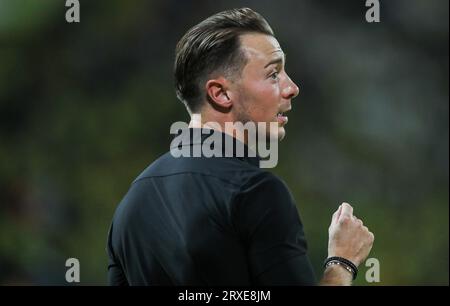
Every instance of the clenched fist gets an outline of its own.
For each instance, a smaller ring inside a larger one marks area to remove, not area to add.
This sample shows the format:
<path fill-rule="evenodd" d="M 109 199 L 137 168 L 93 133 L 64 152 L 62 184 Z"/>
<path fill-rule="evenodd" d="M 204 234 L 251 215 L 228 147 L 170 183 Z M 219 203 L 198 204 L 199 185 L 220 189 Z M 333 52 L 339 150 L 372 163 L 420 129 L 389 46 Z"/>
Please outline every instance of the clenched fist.
<path fill-rule="evenodd" d="M 339 206 L 337 211 L 333 214 L 331 224 L 329 228 L 328 257 L 337 256 L 345 258 L 353 262 L 358 267 L 367 257 L 372 247 L 374 240 L 374 234 L 364 225 L 362 221 L 353 215 L 353 208 L 348 203 L 344 203 Z"/>

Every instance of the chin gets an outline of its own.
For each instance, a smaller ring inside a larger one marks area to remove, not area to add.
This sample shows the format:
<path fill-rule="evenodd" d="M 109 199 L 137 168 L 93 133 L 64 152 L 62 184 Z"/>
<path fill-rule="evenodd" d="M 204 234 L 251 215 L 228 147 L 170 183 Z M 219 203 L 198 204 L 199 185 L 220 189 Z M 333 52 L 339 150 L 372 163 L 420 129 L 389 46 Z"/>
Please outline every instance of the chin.
<path fill-rule="evenodd" d="M 266 137 L 267 141 L 275 140 L 279 141 L 283 140 L 286 134 L 285 128 L 280 126 L 277 130 L 271 133 L 267 133 Z"/>
<path fill-rule="evenodd" d="M 284 128 L 285 127 L 280 127 L 278 130 L 278 141 L 279 141 L 283 140 L 286 134 L 286 132 Z"/>

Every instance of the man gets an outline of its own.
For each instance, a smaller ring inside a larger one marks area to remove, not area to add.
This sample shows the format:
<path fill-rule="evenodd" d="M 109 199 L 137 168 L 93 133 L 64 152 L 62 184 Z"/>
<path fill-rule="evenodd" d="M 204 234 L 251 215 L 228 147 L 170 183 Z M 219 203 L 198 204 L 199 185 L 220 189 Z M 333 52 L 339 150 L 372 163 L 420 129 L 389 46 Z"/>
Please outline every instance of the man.
<path fill-rule="evenodd" d="M 273 174 L 259 167 L 260 156 L 253 155 L 255 147 L 245 146 L 245 156 L 221 156 L 175 157 L 172 150 L 183 147 L 193 150 L 204 145 L 208 135 L 195 133 L 201 128 L 212 133 L 222 130 L 220 150 L 226 141 L 232 139 L 234 144 L 249 144 L 250 135 L 243 130 L 226 128 L 227 122 L 260 123 L 269 127 L 275 123 L 276 128 L 262 129 L 269 139 L 285 137 L 286 112 L 291 109 L 291 100 L 298 95 L 299 89 L 284 70 L 285 56 L 270 27 L 263 17 L 247 8 L 221 12 L 203 21 L 189 30 L 179 42 L 176 49 L 175 76 L 177 95 L 192 116 L 189 131 L 171 150 L 153 163 L 136 179 L 117 209 L 109 233 L 107 250 L 109 255 L 108 277 L 110 285 L 313 285 L 317 282 L 307 254 L 306 239 L 294 200 L 285 184 Z M 353 213 L 351 205 L 343 203 L 334 214 L 329 229 L 328 259 L 321 283 L 327 285 L 349 285 L 356 274 L 358 265 L 365 260 L 372 246 L 374 236 Z"/>

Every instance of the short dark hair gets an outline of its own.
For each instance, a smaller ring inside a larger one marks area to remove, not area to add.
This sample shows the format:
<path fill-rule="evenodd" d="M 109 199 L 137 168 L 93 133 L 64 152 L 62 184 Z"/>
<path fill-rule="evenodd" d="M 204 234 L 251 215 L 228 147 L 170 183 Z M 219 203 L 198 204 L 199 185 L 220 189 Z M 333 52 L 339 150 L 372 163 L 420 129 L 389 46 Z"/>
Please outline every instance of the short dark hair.
<path fill-rule="evenodd" d="M 206 96 L 203 90 L 202 85 L 212 73 L 217 72 L 222 73 L 228 77 L 239 75 L 247 61 L 246 57 L 240 48 L 240 35 L 247 33 L 259 33 L 274 36 L 273 30 L 264 18 L 256 12 L 248 8 L 242 8 L 224 11 L 216 14 L 204 20 L 187 31 L 185 35 L 181 38 L 176 47 L 175 64 L 174 71 L 176 92 L 177 96 L 186 106 L 190 112 L 195 112 L 199 111 Z"/>

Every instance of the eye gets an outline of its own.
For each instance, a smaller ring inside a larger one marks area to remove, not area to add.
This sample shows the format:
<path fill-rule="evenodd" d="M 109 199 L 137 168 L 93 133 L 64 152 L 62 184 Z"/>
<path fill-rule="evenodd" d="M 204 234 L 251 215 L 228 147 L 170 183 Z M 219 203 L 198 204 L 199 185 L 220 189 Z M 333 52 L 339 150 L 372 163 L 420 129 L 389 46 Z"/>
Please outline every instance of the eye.
<path fill-rule="evenodd" d="M 270 78 L 271 78 L 275 80 L 279 79 L 278 78 L 278 73 L 279 75 L 278 71 L 273 72 L 270 76 Z"/>

